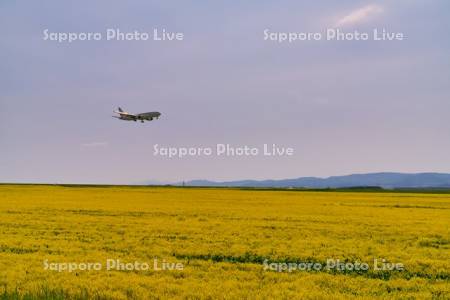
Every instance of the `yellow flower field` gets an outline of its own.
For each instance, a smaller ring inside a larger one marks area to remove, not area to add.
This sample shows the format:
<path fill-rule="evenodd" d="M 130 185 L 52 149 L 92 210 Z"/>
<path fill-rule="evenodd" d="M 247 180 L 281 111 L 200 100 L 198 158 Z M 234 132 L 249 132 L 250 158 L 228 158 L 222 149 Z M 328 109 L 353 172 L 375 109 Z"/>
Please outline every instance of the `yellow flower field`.
<path fill-rule="evenodd" d="M 283 191 L 198 188 L 61 186 L 29 185 L 0 185 L 0 298 L 31 299 L 163 299 L 170 298 L 193 299 L 323 299 L 370 299 L 375 298 L 450 299 L 450 194 L 416 193 Z M 132 269 L 106 269 L 108 260 L 134 265 Z M 401 263 L 404 269 L 374 269 L 374 259 L 386 267 Z M 341 270 L 323 267 L 337 260 L 349 266 Z M 286 266 L 302 267 L 309 263 L 322 268 L 303 270 L 286 270 Z M 365 263 L 370 267 L 366 270 L 351 269 L 357 263 Z M 136 269 L 136 264 L 148 263 L 147 270 Z M 174 267 L 177 262 L 183 270 L 161 269 Z M 91 269 L 81 269 L 90 263 Z M 68 270 L 69 265 L 76 269 Z"/>

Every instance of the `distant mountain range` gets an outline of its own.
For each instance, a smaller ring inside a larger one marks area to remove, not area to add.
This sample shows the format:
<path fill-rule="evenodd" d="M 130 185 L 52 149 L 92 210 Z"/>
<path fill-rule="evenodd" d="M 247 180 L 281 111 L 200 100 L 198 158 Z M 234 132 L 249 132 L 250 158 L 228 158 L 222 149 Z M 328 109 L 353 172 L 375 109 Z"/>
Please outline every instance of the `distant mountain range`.
<path fill-rule="evenodd" d="M 442 173 L 420 173 L 414 174 L 402 173 L 385 172 L 381 173 L 355 174 L 343 176 L 334 176 L 325 178 L 311 177 L 302 177 L 293 179 L 273 180 L 247 180 L 219 182 L 204 180 L 194 180 L 183 183 L 187 186 L 206 186 L 229 187 L 270 187 L 287 188 L 291 187 L 302 188 L 335 188 L 358 187 L 380 187 L 388 189 L 393 188 L 450 188 L 450 174 Z M 182 185 L 182 183 L 178 183 L 174 185 Z"/>

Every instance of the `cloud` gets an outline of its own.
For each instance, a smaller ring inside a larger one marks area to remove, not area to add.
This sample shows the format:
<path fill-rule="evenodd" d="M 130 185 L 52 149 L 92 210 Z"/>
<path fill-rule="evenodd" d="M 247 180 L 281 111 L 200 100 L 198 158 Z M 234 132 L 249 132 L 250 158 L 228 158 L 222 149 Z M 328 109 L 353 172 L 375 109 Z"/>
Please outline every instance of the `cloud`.
<path fill-rule="evenodd" d="M 351 12 L 345 16 L 339 19 L 336 25 L 337 26 L 341 26 L 352 25 L 366 21 L 374 16 L 383 12 L 383 8 L 381 6 L 372 4 L 355 10 Z"/>
<path fill-rule="evenodd" d="M 92 143 L 87 143 L 81 144 L 81 147 L 86 148 L 103 147 L 108 146 L 108 143 L 106 142 L 90 142 Z"/>

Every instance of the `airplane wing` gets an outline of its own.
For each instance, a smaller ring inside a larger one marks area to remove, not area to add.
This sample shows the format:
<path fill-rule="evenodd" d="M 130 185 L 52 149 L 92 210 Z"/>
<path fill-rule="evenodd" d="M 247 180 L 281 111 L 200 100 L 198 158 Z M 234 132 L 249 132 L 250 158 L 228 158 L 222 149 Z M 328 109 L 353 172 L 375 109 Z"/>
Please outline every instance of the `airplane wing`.
<path fill-rule="evenodd" d="M 119 118 L 129 120 L 138 120 L 139 118 L 139 116 L 137 115 L 121 112 L 118 112 L 120 116 Z"/>

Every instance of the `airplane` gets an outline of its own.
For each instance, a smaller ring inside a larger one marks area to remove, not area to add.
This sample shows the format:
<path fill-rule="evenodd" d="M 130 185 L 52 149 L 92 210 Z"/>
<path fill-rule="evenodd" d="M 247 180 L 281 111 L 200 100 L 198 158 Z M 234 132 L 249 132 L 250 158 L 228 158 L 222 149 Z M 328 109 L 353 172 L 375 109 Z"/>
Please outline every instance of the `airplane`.
<path fill-rule="evenodd" d="M 121 120 L 132 121 L 136 121 L 140 120 L 143 124 L 145 120 L 146 121 L 152 121 L 153 119 L 157 119 L 161 116 L 161 112 L 151 112 L 136 114 L 131 114 L 122 110 L 119 106 L 117 110 L 113 112 L 116 113 L 120 115 L 121 116 L 112 116 Z"/>

